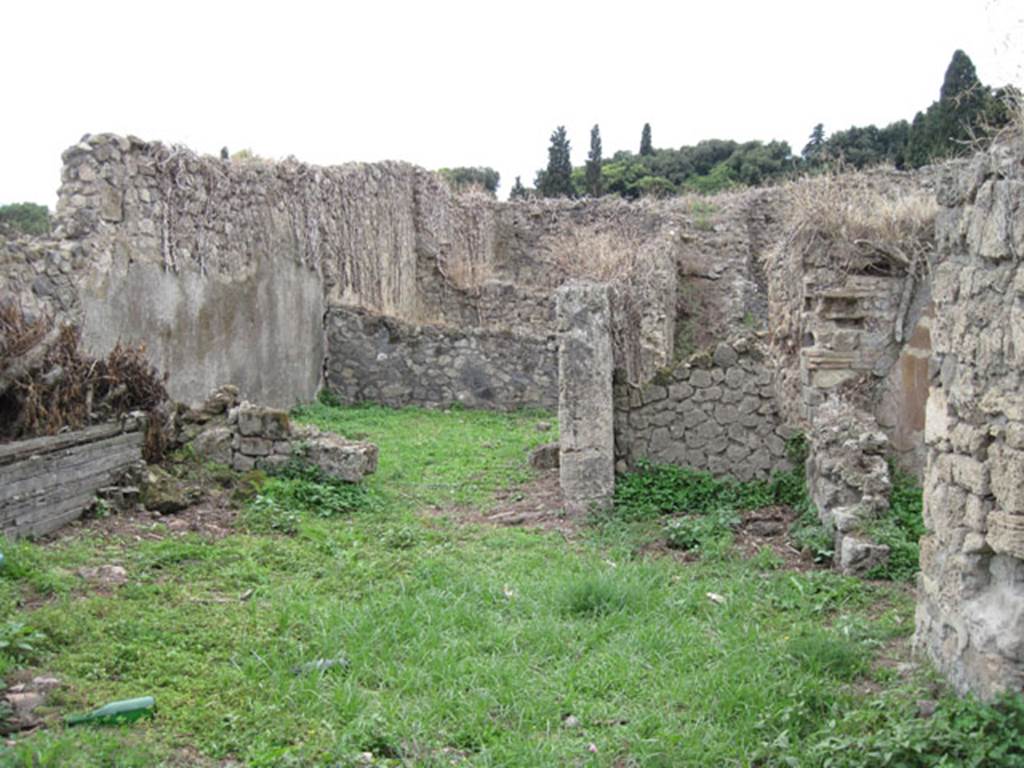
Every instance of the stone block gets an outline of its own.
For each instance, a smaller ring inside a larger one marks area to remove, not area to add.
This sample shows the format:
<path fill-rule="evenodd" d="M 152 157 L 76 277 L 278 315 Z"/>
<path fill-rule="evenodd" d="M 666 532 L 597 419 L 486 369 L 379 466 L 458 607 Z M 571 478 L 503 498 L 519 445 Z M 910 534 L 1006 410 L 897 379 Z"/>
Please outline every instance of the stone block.
<path fill-rule="evenodd" d="M 193 440 L 192 445 L 195 452 L 202 459 L 230 466 L 232 457 L 233 431 L 226 427 L 213 427 L 202 432 Z"/>
<path fill-rule="evenodd" d="M 238 441 L 237 451 L 247 456 L 260 457 L 269 456 L 272 452 L 273 446 L 273 442 L 267 438 L 259 437 L 241 437 Z"/>
<path fill-rule="evenodd" d="M 991 489 L 998 506 L 1004 511 L 1010 513 L 1024 513 L 1024 451 L 1015 450 L 1004 445 L 996 445 L 989 449 L 991 481 Z M 978 493 L 980 497 L 985 493 Z"/>
<path fill-rule="evenodd" d="M 735 365 L 738 360 L 738 353 L 728 344 L 723 342 L 718 344 L 713 354 L 713 361 L 715 365 L 724 368 L 728 368 Z"/>
<path fill-rule="evenodd" d="M 559 443 L 548 443 L 534 448 L 529 455 L 529 463 L 532 468 L 539 470 L 548 470 L 558 468 L 559 464 Z"/>
<path fill-rule="evenodd" d="M 990 480 L 988 466 L 977 460 L 966 456 L 954 455 L 949 458 L 950 469 L 953 481 L 965 489 L 978 496 L 988 495 L 990 488 Z"/>
<path fill-rule="evenodd" d="M 842 573 L 852 575 L 863 575 L 875 567 L 884 564 L 888 559 L 891 549 L 887 546 L 878 544 L 852 536 L 846 535 L 841 538 L 838 567 Z"/>
<path fill-rule="evenodd" d="M 303 442 L 303 456 L 305 461 L 317 467 L 327 475 L 352 483 L 359 482 L 363 477 L 376 471 L 378 459 L 378 449 L 376 445 L 365 442 L 353 442 L 333 433 L 322 433 L 306 438 Z"/>

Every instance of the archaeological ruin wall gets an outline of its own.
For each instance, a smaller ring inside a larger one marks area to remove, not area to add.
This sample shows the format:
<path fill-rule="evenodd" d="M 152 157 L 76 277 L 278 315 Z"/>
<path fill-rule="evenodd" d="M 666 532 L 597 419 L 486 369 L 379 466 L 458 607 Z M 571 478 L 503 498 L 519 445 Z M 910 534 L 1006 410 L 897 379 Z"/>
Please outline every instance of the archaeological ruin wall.
<path fill-rule="evenodd" d="M 719 476 L 731 476 L 741 480 L 766 479 L 774 472 L 790 469 L 786 447 L 795 432 L 784 424 L 776 402 L 775 377 L 765 346 L 753 335 L 733 338 L 661 372 L 653 380 L 639 387 L 620 380 L 615 386 L 615 448 L 620 472 L 640 461 L 689 467 Z"/>
<path fill-rule="evenodd" d="M 181 147 L 106 134 L 87 137 L 65 152 L 54 239 L 44 244 L 4 245 L 4 260 L 19 263 L 1 286 L 6 292 L 60 307 L 60 318 L 81 324 L 87 353 L 102 354 L 117 342 L 144 343 L 151 361 L 169 376 L 168 389 L 175 399 L 196 402 L 221 383 L 236 382 L 244 397 L 282 407 L 313 398 L 330 353 L 324 319 L 329 307 L 351 307 L 412 324 L 513 334 L 520 348 L 545 346 L 555 329 L 555 290 L 566 281 L 594 269 L 612 285 L 623 323 L 615 332 L 617 360 L 632 380 L 641 381 L 670 360 L 676 316 L 675 234 L 671 219 L 653 206 L 632 206 L 622 201 L 500 203 L 485 194 L 454 195 L 437 175 L 404 163 L 353 164 L 323 168 L 297 162 L 203 157 Z"/>
<path fill-rule="evenodd" d="M 932 280 L 935 309 L 932 332 L 934 344 L 926 425 L 928 450 L 923 517 L 928 532 L 922 541 L 916 642 L 959 689 L 988 698 L 1003 690 L 1024 691 L 1024 380 L 1024 266 L 1024 143 L 1019 139 L 998 144 L 991 152 L 975 157 L 964 171 L 949 174 L 940 188 L 938 225 L 939 261 Z"/>
<path fill-rule="evenodd" d="M 433 407 L 459 406 L 505 410 L 528 407 L 556 409 L 558 401 L 557 345 L 555 336 L 529 336 L 503 331 L 483 330 L 469 326 L 459 329 L 441 325 L 416 325 L 363 310 L 338 305 L 329 308 L 326 318 L 328 359 L 325 374 L 325 386 L 342 404 L 376 403 L 397 407 L 415 404 Z"/>

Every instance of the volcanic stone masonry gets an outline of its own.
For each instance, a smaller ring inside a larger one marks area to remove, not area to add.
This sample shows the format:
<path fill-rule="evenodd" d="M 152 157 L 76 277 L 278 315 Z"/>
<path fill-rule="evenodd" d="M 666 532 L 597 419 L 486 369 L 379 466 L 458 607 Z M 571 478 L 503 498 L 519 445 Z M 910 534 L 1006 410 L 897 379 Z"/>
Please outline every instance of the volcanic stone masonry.
<path fill-rule="evenodd" d="M 766 350 L 755 336 L 743 336 L 718 344 L 712 351 L 699 353 L 656 376 L 654 380 L 640 388 L 619 381 L 616 386 L 616 451 L 622 470 L 640 460 L 680 465 L 707 471 L 717 476 L 730 475 L 742 480 L 765 479 L 773 472 L 790 469 L 785 442 L 795 433 L 782 422 L 775 400 L 774 373 L 766 359 Z"/>
<path fill-rule="evenodd" d="M 555 409 L 558 402 L 557 344 L 554 336 L 538 337 L 468 328 L 457 329 L 436 325 L 414 325 L 349 307 L 333 306 L 327 313 L 328 359 L 325 377 L 327 389 L 345 404 L 370 402 L 399 407 L 412 404 L 441 407 L 459 404 L 467 407 L 506 410 L 527 407 Z"/>
<path fill-rule="evenodd" d="M 940 190 L 937 232 L 940 254 L 933 285 L 935 312 L 931 382 L 926 423 L 928 451 L 924 519 L 928 534 L 922 539 L 916 641 L 960 691 L 971 691 L 987 699 L 1002 690 L 1024 691 L 1024 379 L 1024 169 L 1024 141 L 998 143 L 990 152 L 977 156 L 963 173 L 949 176 Z"/>

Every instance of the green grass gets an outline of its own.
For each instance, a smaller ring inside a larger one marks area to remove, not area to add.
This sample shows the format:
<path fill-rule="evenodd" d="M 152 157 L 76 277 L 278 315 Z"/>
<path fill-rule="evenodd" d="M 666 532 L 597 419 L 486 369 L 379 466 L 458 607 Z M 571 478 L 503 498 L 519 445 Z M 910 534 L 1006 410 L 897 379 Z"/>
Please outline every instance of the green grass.
<path fill-rule="evenodd" d="M 246 766 L 350 766 L 371 751 L 377 765 L 558 766 L 819 766 L 837 757 L 843 765 L 884 765 L 852 762 L 860 752 L 887 748 L 884 733 L 908 733 L 915 749 L 947 748 L 955 730 L 983 719 L 989 745 L 1017 725 L 1012 711 L 973 708 L 970 722 L 950 699 L 940 703 L 949 725 L 933 739 L 914 719 L 913 704 L 929 680 L 903 680 L 870 663 L 883 647 L 912 632 L 913 603 L 902 588 L 859 582 L 830 572 L 792 573 L 758 559 L 712 558 L 689 564 L 638 555 L 630 524 L 595 526 L 570 543 L 552 533 L 460 525 L 420 513 L 426 506 L 488 504 L 496 489 L 529 477 L 524 458 L 530 445 L 552 438 L 534 428 L 541 416 L 317 406 L 305 409 L 299 417 L 380 444 L 381 466 L 356 505 L 322 515 L 309 478 L 281 478 L 264 484 L 256 493 L 295 514 L 288 531 L 242 526 L 216 542 L 193 535 L 160 539 L 72 538 L 44 547 L 24 543 L 4 548 L 9 564 L 0 577 L 0 602 L 5 620 L 17 619 L 36 636 L 25 653 L 4 663 L 58 675 L 66 684 L 51 700 L 48 726 L 0 752 L 3 766 L 212 766 L 230 758 Z M 160 711 L 154 720 L 121 727 L 64 729 L 59 718 L 117 698 L 154 694 Z M 74 574 L 81 565 L 123 564 L 132 578 L 109 595 L 92 590 Z M 348 664 L 295 674 L 304 662 L 340 657 Z M 861 693 L 868 679 L 881 693 Z M 938 765 L 908 759 L 892 765 Z"/>

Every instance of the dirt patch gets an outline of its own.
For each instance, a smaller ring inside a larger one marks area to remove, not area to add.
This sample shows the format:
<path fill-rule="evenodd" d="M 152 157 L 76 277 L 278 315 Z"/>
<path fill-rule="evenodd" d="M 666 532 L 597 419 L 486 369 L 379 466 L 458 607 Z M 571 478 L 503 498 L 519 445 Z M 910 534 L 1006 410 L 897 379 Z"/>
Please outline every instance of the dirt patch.
<path fill-rule="evenodd" d="M 557 531 L 567 538 L 575 536 L 584 524 L 585 520 L 566 515 L 559 481 L 559 469 L 536 471 L 532 480 L 523 485 L 496 492 L 496 507 L 486 511 L 464 508 L 437 509 L 436 513 L 451 517 L 459 522 L 468 523 L 481 523 L 511 527 L 520 527 L 553 531 Z"/>
<path fill-rule="evenodd" d="M 179 512 L 165 515 L 140 509 L 134 511 L 111 514 L 105 517 L 88 517 L 77 520 L 42 539 L 43 542 L 59 541 L 82 536 L 141 541 L 183 536 L 191 533 L 212 539 L 221 539 L 234 531 L 238 511 L 231 503 L 229 493 L 213 493 L 199 503 Z"/>
<path fill-rule="evenodd" d="M 788 534 L 790 527 L 800 515 L 791 508 L 786 506 L 774 506 L 741 512 L 742 521 L 735 533 L 735 545 L 745 558 L 749 559 L 767 547 L 784 562 L 782 566 L 785 570 L 806 571 L 825 568 L 822 564 L 814 562 L 813 555 L 802 551 L 794 545 Z"/>
<path fill-rule="evenodd" d="M 827 569 L 827 565 L 815 562 L 812 555 L 801 551 L 792 541 L 788 533 L 790 527 L 799 515 L 787 506 L 774 506 L 740 512 L 741 522 L 734 530 L 734 547 L 744 559 L 750 559 L 766 548 L 771 550 L 781 561 L 780 569 L 800 572 Z M 669 547 L 662 536 L 643 545 L 637 552 L 649 555 L 670 557 L 679 562 L 690 563 L 700 561 L 702 556 L 699 550 L 683 550 Z"/>

